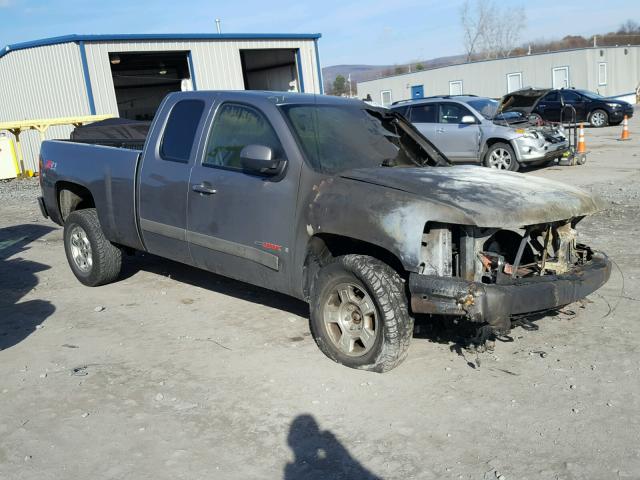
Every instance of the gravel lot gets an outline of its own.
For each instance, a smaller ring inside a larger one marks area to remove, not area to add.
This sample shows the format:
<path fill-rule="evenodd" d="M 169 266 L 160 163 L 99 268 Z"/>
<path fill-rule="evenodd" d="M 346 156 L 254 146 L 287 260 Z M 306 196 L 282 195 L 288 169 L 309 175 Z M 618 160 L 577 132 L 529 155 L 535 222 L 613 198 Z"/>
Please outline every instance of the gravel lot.
<path fill-rule="evenodd" d="M 37 180 L 0 183 L 0 478 L 5 479 L 321 479 L 496 479 L 640 479 L 640 377 L 639 316 L 640 122 L 635 118 L 630 125 L 632 141 L 617 142 L 621 127 L 586 130 L 590 161 L 581 167 L 550 167 L 526 173 L 582 186 L 608 200 L 611 208 L 581 222 L 581 239 L 611 256 L 617 266 L 608 284 L 588 299 L 537 321 L 538 330 L 514 329 L 512 343 L 497 343 L 494 351 L 478 354 L 456 348 L 452 331 L 419 323 L 406 363 L 384 375 L 346 369 L 321 355 L 309 334 L 307 305 L 293 299 L 150 256 L 131 258 L 120 282 L 91 290 L 76 281 L 66 263 L 60 228 L 41 217 L 35 203 Z"/>

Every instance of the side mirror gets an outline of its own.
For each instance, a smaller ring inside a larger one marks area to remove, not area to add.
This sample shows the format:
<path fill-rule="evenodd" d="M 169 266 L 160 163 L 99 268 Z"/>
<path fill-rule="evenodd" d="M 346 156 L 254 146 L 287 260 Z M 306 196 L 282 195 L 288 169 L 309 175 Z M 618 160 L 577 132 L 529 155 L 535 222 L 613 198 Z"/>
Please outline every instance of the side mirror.
<path fill-rule="evenodd" d="M 463 124 L 476 124 L 477 122 L 475 117 L 471 115 L 466 115 L 462 117 L 461 122 Z"/>
<path fill-rule="evenodd" d="M 282 160 L 274 158 L 274 151 L 269 147 L 261 145 L 247 145 L 240 151 L 240 159 L 242 167 L 245 171 L 263 175 L 275 175 L 280 172 Z"/>

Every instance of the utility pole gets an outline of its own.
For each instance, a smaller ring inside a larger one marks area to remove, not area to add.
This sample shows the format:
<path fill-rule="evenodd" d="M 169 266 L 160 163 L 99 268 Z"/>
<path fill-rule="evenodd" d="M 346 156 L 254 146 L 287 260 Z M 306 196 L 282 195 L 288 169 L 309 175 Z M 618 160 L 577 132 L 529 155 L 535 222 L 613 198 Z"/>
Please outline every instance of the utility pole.
<path fill-rule="evenodd" d="M 353 97 L 352 90 L 351 74 L 349 72 L 348 76 L 349 90 L 349 97 L 351 98 Z"/>
<path fill-rule="evenodd" d="M 215 19 L 216 26 L 217 30 L 217 33 L 220 34 L 221 32 L 221 20 L 217 18 L 218 19 Z"/>

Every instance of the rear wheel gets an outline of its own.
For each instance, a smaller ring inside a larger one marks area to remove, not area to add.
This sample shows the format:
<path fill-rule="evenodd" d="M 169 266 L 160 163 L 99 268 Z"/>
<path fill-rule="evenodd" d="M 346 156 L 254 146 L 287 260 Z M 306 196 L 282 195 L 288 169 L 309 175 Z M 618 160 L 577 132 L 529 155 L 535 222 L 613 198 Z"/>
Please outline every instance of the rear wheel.
<path fill-rule="evenodd" d="M 413 330 L 414 319 L 409 315 L 404 283 L 398 274 L 387 265 L 372 257 L 361 255 L 344 255 L 321 269 L 314 284 L 310 306 L 310 325 L 313 336 L 319 348 L 331 359 L 348 367 L 380 372 L 391 370 L 402 362 L 406 357 Z"/>
<path fill-rule="evenodd" d="M 119 275 L 122 262 L 122 251 L 107 240 L 102 231 L 95 208 L 73 211 L 66 219 L 64 227 L 64 246 L 69 265 L 77 279 L 86 286 L 96 286 L 113 282 Z"/>
<path fill-rule="evenodd" d="M 608 115 L 606 111 L 598 109 L 590 113 L 589 118 L 589 122 L 592 127 L 600 128 L 606 126 L 608 123 Z"/>
<path fill-rule="evenodd" d="M 493 145 L 486 151 L 484 163 L 486 167 L 496 169 L 502 170 L 517 171 L 520 166 L 516 158 L 514 150 L 509 144 L 500 142 Z"/>

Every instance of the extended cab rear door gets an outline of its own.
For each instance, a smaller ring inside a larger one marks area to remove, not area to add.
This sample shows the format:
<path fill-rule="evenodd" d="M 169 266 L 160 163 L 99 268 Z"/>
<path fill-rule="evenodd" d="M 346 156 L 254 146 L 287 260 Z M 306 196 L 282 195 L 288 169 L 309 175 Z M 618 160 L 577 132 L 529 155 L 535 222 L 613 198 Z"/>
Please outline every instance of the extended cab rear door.
<path fill-rule="evenodd" d="M 180 95 L 169 95 L 158 112 L 168 112 L 168 115 L 159 114 L 157 121 L 165 124 L 154 124 L 150 131 L 150 137 L 147 141 L 139 174 L 138 202 L 139 206 L 140 228 L 146 249 L 151 253 L 185 263 L 192 263 L 186 238 L 187 218 L 187 206 L 190 173 L 196 157 L 198 142 L 203 131 L 207 111 L 210 109 L 211 98 Z"/>
<path fill-rule="evenodd" d="M 290 262 L 301 163 L 296 156 L 296 147 L 288 128 L 276 105 L 265 98 L 253 97 L 250 105 L 245 102 L 247 98 L 231 93 L 221 93 L 212 112 L 201 150 L 192 171 L 188 194 L 188 239 L 192 258 L 196 265 L 213 272 L 279 291 L 287 291 L 290 287 L 288 273 Z M 246 145 L 260 145 L 270 147 L 277 157 L 287 161 L 284 170 L 277 176 L 264 176 L 243 171 L 240 161 L 240 152 Z"/>

